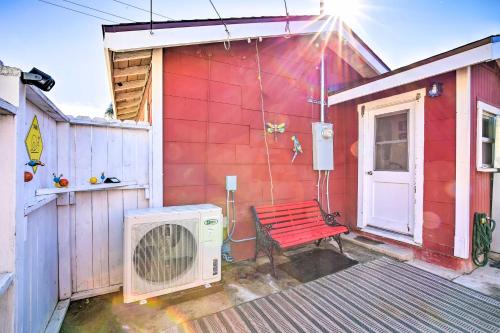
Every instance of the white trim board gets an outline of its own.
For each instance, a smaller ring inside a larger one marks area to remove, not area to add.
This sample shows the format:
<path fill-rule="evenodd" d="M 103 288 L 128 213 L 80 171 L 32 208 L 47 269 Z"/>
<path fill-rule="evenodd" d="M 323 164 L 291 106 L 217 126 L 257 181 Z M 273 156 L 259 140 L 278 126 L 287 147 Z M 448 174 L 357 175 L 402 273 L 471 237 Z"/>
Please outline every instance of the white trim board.
<path fill-rule="evenodd" d="M 116 52 L 173 47 L 189 45 L 216 43 L 227 41 L 228 37 L 222 25 L 209 25 L 161 29 L 154 29 L 152 34 L 147 30 L 142 30 L 115 32 L 105 32 L 104 37 L 105 52 L 111 51 Z M 344 28 L 339 28 L 339 22 L 328 18 L 314 21 L 306 20 L 289 22 L 292 35 L 311 35 L 321 33 L 340 32 L 345 40 L 354 50 L 358 52 L 367 64 L 379 74 L 388 72 L 386 66 L 366 47 Z M 250 23 L 231 24 L 228 28 L 230 32 L 230 40 L 235 41 L 259 38 L 282 37 L 286 36 L 285 28 L 286 22 L 256 22 Z M 108 73 L 110 65 L 107 61 Z"/>
<path fill-rule="evenodd" d="M 424 79 L 478 63 L 494 60 L 498 59 L 500 42 L 496 42 L 480 46 L 470 50 L 460 53 L 429 63 L 392 75 L 380 79 L 360 86 L 328 96 L 328 106 L 338 104 L 350 100 L 368 95 Z"/>
<path fill-rule="evenodd" d="M 358 131 L 359 135 L 358 140 L 358 190 L 357 213 L 357 226 L 363 230 L 369 233 L 371 229 L 365 230 L 364 215 L 364 189 L 365 162 L 363 156 L 365 155 L 364 136 L 367 131 L 367 122 L 362 117 L 369 117 L 361 114 L 394 105 L 413 103 L 415 115 L 415 156 L 414 160 L 415 164 L 415 181 L 416 189 L 415 196 L 413 241 L 415 245 L 422 245 L 423 219 L 423 197 L 424 175 L 424 128 L 425 106 L 425 89 L 419 89 L 405 93 L 395 95 L 358 105 Z"/>
<path fill-rule="evenodd" d="M 470 67 L 466 67 L 456 71 L 456 173 L 455 196 L 455 226 L 454 249 L 454 256 L 465 259 L 469 257 L 470 238 L 469 234 L 470 222 L 470 167 L 471 127 L 471 74 Z"/>
<path fill-rule="evenodd" d="M 228 39 L 227 35 L 222 25 L 208 25 L 206 26 L 200 26 L 184 27 L 164 29 L 153 29 L 153 35 L 149 30 L 141 30 L 118 32 L 106 32 L 104 35 L 104 47 L 116 52 L 129 51 L 144 49 L 149 49 L 180 46 L 223 42 Z M 287 35 L 284 30 L 286 22 L 259 22 L 255 23 L 247 23 L 233 24 L 229 25 L 230 37 L 230 41 L 245 40 L 249 38 L 268 37 L 277 37 Z M 313 34 L 322 31 L 328 32 L 338 30 L 337 24 L 329 24 L 327 20 L 321 20 L 313 21 L 306 20 L 302 21 L 290 21 L 290 29 L 294 35 L 307 34 Z"/>
<path fill-rule="evenodd" d="M 163 49 L 153 49 L 151 76 L 152 102 L 151 104 L 152 112 L 149 153 L 150 163 L 150 184 L 151 188 L 150 197 L 150 207 L 163 207 Z"/>

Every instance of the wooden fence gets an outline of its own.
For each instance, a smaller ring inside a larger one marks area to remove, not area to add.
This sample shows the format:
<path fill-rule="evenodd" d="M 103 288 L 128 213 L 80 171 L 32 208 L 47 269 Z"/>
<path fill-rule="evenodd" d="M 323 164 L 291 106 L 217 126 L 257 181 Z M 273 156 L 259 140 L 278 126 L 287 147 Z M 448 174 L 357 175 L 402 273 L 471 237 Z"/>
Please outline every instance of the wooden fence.
<path fill-rule="evenodd" d="M 62 296 L 69 296 L 70 290 L 72 298 L 86 297 L 118 289 L 122 283 L 123 217 L 125 210 L 149 207 L 150 143 L 149 125 L 124 122 L 111 123 L 78 119 L 72 121 L 71 125 L 63 124 L 58 125 L 59 152 L 63 152 L 58 158 L 59 170 L 66 169 L 70 180 L 80 191 L 64 194 L 58 200 L 59 248 L 61 265 L 60 278 L 60 291 Z M 103 171 L 106 177 L 115 177 L 130 185 L 95 191 L 89 183 L 90 176 L 99 177 Z M 71 286 L 65 285 L 71 281 Z"/>
<path fill-rule="evenodd" d="M 25 183 L 24 189 L 26 229 L 23 255 L 25 264 L 19 280 L 23 283 L 23 292 L 19 299 L 24 304 L 19 314 L 21 326 L 19 331 L 34 332 L 42 331 L 59 299 L 79 299 L 118 290 L 122 284 L 123 240 L 123 213 L 129 209 L 149 207 L 150 159 L 150 124 L 144 123 L 110 121 L 80 117 L 58 122 L 28 103 L 25 118 L 25 134 L 36 114 L 44 143 L 41 160 L 46 164 L 40 167 L 31 182 Z M 116 177 L 122 182 L 118 185 L 91 185 L 88 180 L 92 175 L 99 179 L 103 171 L 106 177 Z M 52 173 L 61 174 L 69 180 L 69 188 L 58 189 L 54 187 Z M 32 169 L 26 166 L 27 172 Z"/>
<path fill-rule="evenodd" d="M 0 173 L 3 177 L 0 195 L 0 332 L 43 332 L 50 323 L 51 315 L 57 317 L 57 309 L 66 309 L 70 298 L 74 299 L 106 293 L 117 289 L 122 285 L 123 239 L 123 217 L 126 210 L 151 206 L 150 193 L 152 166 L 151 128 L 149 123 L 124 122 L 82 117 L 67 117 L 38 89 L 20 84 L 18 71 L 13 74 L 0 71 L 0 147 L 2 154 Z M 121 183 L 90 185 L 89 177 L 98 177 L 104 172 L 105 176 L 119 178 Z M 52 173 L 68 178 L 69 188 L 55 188 Z M 45 163 L 35 171 L 26 162 L 35 157 Z M 32 172 L 32 181 L 24 182 L 24 172 Z"/>

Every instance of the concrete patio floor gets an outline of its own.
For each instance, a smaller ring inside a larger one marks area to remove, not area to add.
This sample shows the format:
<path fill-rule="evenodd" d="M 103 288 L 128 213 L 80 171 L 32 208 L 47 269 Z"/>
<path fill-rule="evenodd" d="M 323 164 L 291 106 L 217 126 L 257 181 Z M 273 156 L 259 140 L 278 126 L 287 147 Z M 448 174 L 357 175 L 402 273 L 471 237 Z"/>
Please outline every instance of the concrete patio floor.
<path fill-rule="evenodd" d="M 300 281 L 282 270 L 278 269 L 279 280 L 272 277 L 267 258 L 262 256 L 256 262 L 244 261 L 223 266 L 223 281 L 208 288 L 201 287 L 173 294 L 150 299 L 143 306 L 138 303 L 124 304 L 121 292 L 113 293 L 71 303 L 60 332 L 161 332 L 186 321 L 206 316 L 249 301 L 299 285 Z M 500 269 L 489 267 L 478 268 L 470 274 L 464 275 L 411 258 L 407 263 L 496 298 L 500 299 Z M 393 253 L 390 249 L 384 248 L 384 254 L 365 247 L 356 242 L 346 241 L 344 245 L 344 256 L 363 264 L 386 255 L 398 258 L 402 253 L 396 248 Z M 289 257 L 302 252 L 313 252 L 316 246 L 310 245 L 275 256 L 277 266 L 289 262 Z M 324 242 L 319 248 L 338 251 L 336 245 Z"/>
<path fill-rule="evenodd" d="M 223 282 L 208 288 L 201 287 L 196 289 L 149 299 L 147 304 L 141 305 L 137 303 L 123 304 L 122 293 L 118 292 L 71 303 L 62 326 L 61 332 L 161 332 L 182 322 L 208 315 L 300 284 L 301 282 L 284 271 L 278 269 L 278 279 L 273 278 L 270 271 L 270 266 L 266 257 L 261 257 L 255 262 L 249 260 L 223 266 Z M 344 248 L 344 252 L 347 257 L 362 263 L 381 257 L 382 255 L 346 242 Z M 275 256 L 276 265 L 288 262 L 291 255 L 314 250 L 316 246 L 310 245 Z M 337 251 L 336 247 L 325 242 L 319 248 L 324 249 L 329 249 Z"/>

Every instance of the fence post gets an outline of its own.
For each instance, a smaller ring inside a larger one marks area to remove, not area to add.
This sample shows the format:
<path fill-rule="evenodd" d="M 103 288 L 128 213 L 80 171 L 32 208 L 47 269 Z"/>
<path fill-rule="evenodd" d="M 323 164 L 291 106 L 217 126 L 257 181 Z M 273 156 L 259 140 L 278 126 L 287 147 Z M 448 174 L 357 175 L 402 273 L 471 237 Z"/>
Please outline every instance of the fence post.
<path fill-rule="evenodd" d="M 59 277 L 59 299 L 66 299 L 71 297 L 72 289 L 71 267 L 70 214 L 70 203 L 69 192 L 59 196 L 57 200 L 58 229 Z M 70 163 L 71 159 L 70 130 L 70 124 L 67 122 L 59 122 L 57 125 L 57 174 L 64 174 L 71 181 L 73 181 L 70 173 L 71 169 Z"/>

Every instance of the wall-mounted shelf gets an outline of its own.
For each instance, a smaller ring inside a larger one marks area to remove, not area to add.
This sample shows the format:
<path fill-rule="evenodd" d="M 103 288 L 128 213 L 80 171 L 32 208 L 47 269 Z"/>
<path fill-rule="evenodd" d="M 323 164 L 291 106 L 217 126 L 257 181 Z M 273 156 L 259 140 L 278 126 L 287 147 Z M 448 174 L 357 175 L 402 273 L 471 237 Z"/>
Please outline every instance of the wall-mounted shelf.
<path fill-rule="evenodd" d="M 11 285 L 13 281 L 13 273 L 9 272 L 2 272 L 4 273 L 0 273 L 0 298 L 5 294 Z"/>
<path fill-rule="evenodd" d="M 25 204 L 24 213 L 25 216 L 29 215 L 30 213 L 47 204 L 57 199 L 57 194 L 47 194 L 43 195 L 38 195 L 34 197 L 31 201 Z"/>
<path fill-rule="evenodd" d="M 93 191 L 115 189 L 135 189 L 148 188 L 148 185 L 139 185 L 135 182 L 131 181 L 127 181 L 119 183 L 113 184 L 114 183 L 97 184 L 93 185 L 89 184 L 74 186 L 63 188 L 43 188 L 36 190 L 36 195 L 59 194 L 71 192 L 78 192 Z"/>

